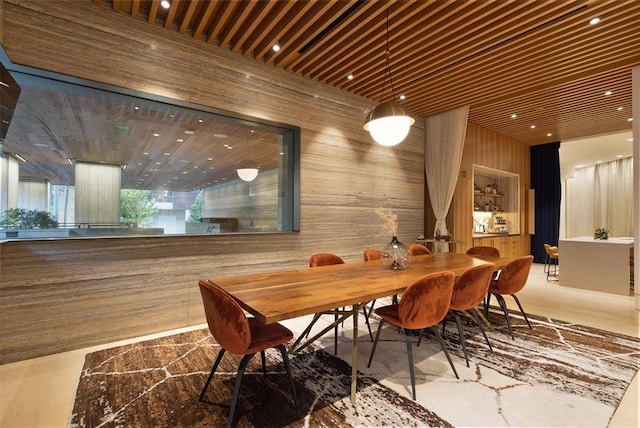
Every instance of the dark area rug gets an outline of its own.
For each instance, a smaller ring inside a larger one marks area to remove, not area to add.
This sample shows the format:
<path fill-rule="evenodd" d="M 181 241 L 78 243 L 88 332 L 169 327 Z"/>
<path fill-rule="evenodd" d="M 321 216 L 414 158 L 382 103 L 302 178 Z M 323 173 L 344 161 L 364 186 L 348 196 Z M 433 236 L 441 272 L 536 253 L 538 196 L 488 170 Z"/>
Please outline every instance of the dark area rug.
<path fill-rule="evenodd" d="M 604 425 L 594 418 L 594 426 L 604 426 L 615 410 L 640 364 L 640 341 L 635 338 L 545 318 L 533 317 L 534 330 L 527 329 L 519 318 L 514 318 L 516 341 L 511 340 L 495 313 L 491 319 L 497 327 L 489 333 L 495 352 L 489 352 L 482 336 L 476 334 L 466 341 L 474 361 L 470 375 L 442 380 L 442 395 L 453 394 L 449 408 L 437 407 L 438 380 L 429 383 L 434 392 L 434 408 L 428 409 L 412 400 L 409 394 L 397 393 L 363 371 L 358 377 L 358 396 L 356 405 L 350 404 L 350 365 L 343 360 L 318 349 L 290 357 L 299 401 L 298 411 L 294 408 L 287 378 L 277 351 L 267 350 L 267 376 L 262 375 L 259 356 L 254 357 L 246 370 L 235 416 L 237 426 L 275 427 L 398 426 L 430 426 L 477 425 L 470 422 L 480 417 L 459 406 L 455 398 L 473 399 L 480 384 L 504 401 L 505 410 L 513 398 L 507 393 L 523 386 L 527 388 L 519 404 L 529 409 L 511 425 L 541 425 L 535 415 L 544 412 L 564 412 L 563 408 L 552 409 L 545 397 L 570 397 L 564 408 L 573 406 L 572 396 L 580 403 L 598 403 L 597 417 L 604 418 Z M 219 348 L 207 330 L 203 329 L 86 354 L 70 424 L 74 427 L 114 427 L 118 426 L 169 427 L 225 426 L 239 358 L 226 353 L 202 403 L 198 398 Z M 453 324 L 449 324 L 447 332 L 451 352 L 461 357 Z M 405 353 L 397 358 L 406 367 Z M 396 334 L 399 346 L 404 343 L 402 335 Z M 509 425 L 509 416 L 505 414 L 503 425 Z M 464 371 L 459 358 L 456 364 Z M 560 416 L 558 426 L 565 425 Z M 485 407 L 477 412 L 491 411 Z"/>

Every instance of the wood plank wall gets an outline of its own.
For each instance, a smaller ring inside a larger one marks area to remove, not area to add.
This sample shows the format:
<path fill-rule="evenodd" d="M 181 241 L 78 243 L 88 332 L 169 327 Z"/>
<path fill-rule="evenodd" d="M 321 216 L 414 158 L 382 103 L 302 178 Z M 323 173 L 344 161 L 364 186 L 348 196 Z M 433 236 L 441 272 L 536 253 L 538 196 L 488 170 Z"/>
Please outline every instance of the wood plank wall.
<path fill-rule="evenodd" d="M 424 133 L 419 119 L 405 141 L 395 148 L 378 147 L 361 127 L 367 112 L 375 103 L 313 82 L 198 41 L 96 6 L 91 0 L 40 1 L 36 0 L 5 0 L 0 3 L 0 37 L 11 62 L 299 126 L 301 131 L 301 233 L 112 238 L 5 242 L 0 245 L 0 364 L 204 322 L 197 282 L 197 278 L 306 266 L 310 255 L 316 252 L 335 252 L 349 261 L 361 260 L 363 249 L 382 247 L 389 238 L 379 236 L 383 222 L 373 211 L 378 207 L 390 208 L 398 215 L 400 240 L 410 241 L 424 232 Z"/>

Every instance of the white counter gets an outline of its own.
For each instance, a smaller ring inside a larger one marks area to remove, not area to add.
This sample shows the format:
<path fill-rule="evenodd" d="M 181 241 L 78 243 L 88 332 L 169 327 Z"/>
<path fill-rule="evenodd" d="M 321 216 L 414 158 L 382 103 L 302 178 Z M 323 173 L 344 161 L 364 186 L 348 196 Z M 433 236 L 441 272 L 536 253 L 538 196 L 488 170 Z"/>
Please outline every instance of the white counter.
<path fill-rule="evenodd" d="M 565 286 L 622 295 L 630 295 L 630 252 L 634 244 L 633 238 L 610 238 L 606 240 L 597 240 L 592 237 L 578 237 L 559 240 L 559 263 L 560 267 L 559 284 Z"/>

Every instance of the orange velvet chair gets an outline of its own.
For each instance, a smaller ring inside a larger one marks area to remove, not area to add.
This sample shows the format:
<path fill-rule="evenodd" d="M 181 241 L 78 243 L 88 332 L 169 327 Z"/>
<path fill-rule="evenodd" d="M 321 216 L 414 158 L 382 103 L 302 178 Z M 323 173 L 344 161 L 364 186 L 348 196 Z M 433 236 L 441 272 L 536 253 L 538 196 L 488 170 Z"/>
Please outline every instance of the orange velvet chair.
<path fill-rule="evenodd" d="M 494 247 L 486 246 L 475 246 L 477 247 L 472 247 L 467 250 L 465 254 L 472 255 L 486 256 L 495 257 L 499 257 L 500 253 L 498 249 Z"/>
<path fill-rule="evenodd" d="M 444 343 L 438 328 L 434 328 L 447 314 L 450 304 L 454 281 L 454 272 L 439 272 L 417 279 L 406 288 L 399 303 L 379 308 L 374 311 L 381 317 L 367 367 L 370 367 L 376 348 L 382 328 L 386 321 L 404 330 L 409 366 L 413 399 L 416 400 L 414 368 L 412 349 L 412 343 L 413 335 L 411 330 L 420 330 L 420 339 L 424 329 L 429 328 L 434 332 L 447 358 L 457 379 L 459 377 Z"/>
<path fill-rule="evenodd" d="M 381 260 L 381 255 L 382 251 L 378 249 L 368 249 L 363 252 L 363 257 L 364 261 L 370 261 Z"/>
<path fill-rule="evenodd" d="M 460 316 L 461 312 L 470 314 L 479 327 L 490 349 L 492 348 L 475 307 L 482 303 L 486 295 L 495 270 L 495 265 L 491 264 L 486 264 L 473 267 L 462 273 L 455 281 L 449 311 L 449 316 L 443 321 L 443 333 L 446 326 L 446 322 L 448 318 L 453 317 L 457 325 L 461 344 L 467 365 L 469 368 L 469 361 L 464 331 Z"/>
<path fill-rule="evenodd" d="M 547 281 L 550 282 L 550 277 L 556 278 L 557 281 L 558 275 L 558 271 L 559 251 L 557 246 L 552 246 L 548 244 L 543 244 L 545 249 L 546 257 L 544 268 L 544 270 L 547 275 Z M 552 263 L 554 266 L 554 270 L 552 274 L 551 270 Z"/>
<path fill-rule="evenodd" d="M 345 263 L 343 259 L 335 254 L 327 253 L 318 253 L 311 256 L 309 260 L 309 266 L 312 268 L 322 266 L 341 264 Z M 317 313 L 309 325 L 305 330 L 304 335 L 308 336 L 312 327 L 318 320 L 323 313 Z M 337 355 L 338 333 L 338 325 L 336 324 L 334 331 L 334 354 Z M 373 335 L 371 330 L 367 313 L 365 308 L 363 306 L 363 311 L 371 339 L 373 342 Z M 334 316 L 334 321 L 337 321 L 339 317 L 338 312 L 339 309 L 335 309 Z"/>
<path fill-rule="evenodd" d="M 413 255 L 422 255 L 431 254 L 431 251 L 426 247 L 420 244 L 414 243 L 410 244 L 409 243 L 408 249 L 412 256 Z"/>
<path fill-rule="evenodd" d="M 506 264 L 501 270 L 497 278 L 492 280 L 488 290 L 487 298 L 485 300 L 485 315 L 488 315 L 488 311 L 491 295 L 495 296 L 504 314 L 511 337 L 514 338 L 508 311 L 503 295 L 511 295 L 517 304 L 519 309 L 530 329 L 533 329 L 524 310 L 516 295 L 526 284 L 533 261 L 533 255 L 528 255 L 516 258 Z"/>
<path fill-rule="evenodd" d="M 222 358 L 226 351 L 243 356 L 239 364 L 228 419 L 228 427 L 232 427 L 234 413 L 237 402 L 243 375 L 249 361 L 258 351 L 261 355 L 263 372 L 266 376 L 265 349 L 274 348 L 279 349 L 290 383 L 294 404 L 297 410 L 297 397 L 289 363 L 288 354 L 284 344 L 288 342 L 293 338 L 293 334 L 290 330 L 278 323 L 270 324 L 263 324 L 252 317 L 248 318 L 236 300 L 224 290 L 209 281 L 199 280 L 199 286 L 202 297 L 207 322 L 212 335 L 221 348 L 198 400 L 202 401 L 209 385 Z"/>

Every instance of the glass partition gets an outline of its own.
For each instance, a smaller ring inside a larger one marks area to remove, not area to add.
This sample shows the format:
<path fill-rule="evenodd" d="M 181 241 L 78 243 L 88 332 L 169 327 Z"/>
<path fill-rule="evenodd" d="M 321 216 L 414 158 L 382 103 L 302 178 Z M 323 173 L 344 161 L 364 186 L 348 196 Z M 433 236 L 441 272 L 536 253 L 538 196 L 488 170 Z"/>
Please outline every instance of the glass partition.
<path fill-rule="evenodd" d="M 14 107 L 3 101 L 3 123 L 7 121 L 6 136 L 0 141 L 2 156 L 0 160 L 0 238 L 22 238 L 223 233 L 243 233 L 297 231 L 299 227 L 299 197 L 296 182 L 299 172 L 299 129 L 294 126 L 276 123 L 209 108 L 9 64 L 3 61 L 11 79 L 3 78 L 2 88 L 19 85 L 19 96 Z M 249 181 L 239 178 L 238 168 L 258 174 Z"/>

